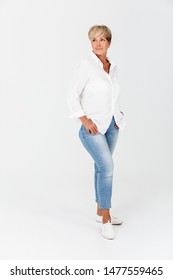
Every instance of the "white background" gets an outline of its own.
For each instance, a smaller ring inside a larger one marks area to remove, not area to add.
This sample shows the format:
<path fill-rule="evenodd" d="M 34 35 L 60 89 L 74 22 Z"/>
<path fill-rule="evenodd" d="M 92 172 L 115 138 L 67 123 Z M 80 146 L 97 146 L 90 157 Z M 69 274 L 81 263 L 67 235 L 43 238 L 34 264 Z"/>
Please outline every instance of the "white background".
<path fill-rule="evenodd" d="M 173 211 L 173 177 L 172 173 L 173 159 L 173 120 L 172 105 L 173 83 L 173 0 L 167 0 L 71 0 L 58 1 L 54 0 L 6 0 L 0 0 L 0 213 L 1 217 L 0 242 L 0 259 L 153 259 L 172 259 Z M 68 118 L 69 110 L 66 103 L 68 84 L 75 65 L 89 53 L 91 49 L 87 36 L 88 30 L 94 24 L 106 24 L 112 29 L 113 39 L 109 54 L 118 66 L 121 89 L 121 104 L 127 120 L 126 130 L 120 135 L 114 156 L 115 166 L 114 188 L 112 213 L 123 219 L 125 223 L 120 227 L 115 227 L 116 238 L 113 242 L 103 239 L 100 234 L 100 225 L 96 224 L 93 179 L 93 161 L 79 142 L 77 122 Z"/>

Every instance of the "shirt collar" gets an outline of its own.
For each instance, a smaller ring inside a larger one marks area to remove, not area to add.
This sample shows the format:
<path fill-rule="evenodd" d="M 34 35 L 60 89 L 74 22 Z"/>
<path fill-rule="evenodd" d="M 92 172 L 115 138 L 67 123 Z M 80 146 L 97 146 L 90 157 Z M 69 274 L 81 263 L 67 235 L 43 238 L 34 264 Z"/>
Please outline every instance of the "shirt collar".
<path fill-rule="evenodd" d="M 97 62 L 95 63 L 98 63 L 103 69 L 103 65 L 101 61 L 93 51 L 91 53 L 92 58 Z M 107 59 L 110 63 L 111 64 L 111 68 L 112 70 L 115 65 L 113 61 L 112 62 L 112 58 L 111 60 L 108 56 Z"/>

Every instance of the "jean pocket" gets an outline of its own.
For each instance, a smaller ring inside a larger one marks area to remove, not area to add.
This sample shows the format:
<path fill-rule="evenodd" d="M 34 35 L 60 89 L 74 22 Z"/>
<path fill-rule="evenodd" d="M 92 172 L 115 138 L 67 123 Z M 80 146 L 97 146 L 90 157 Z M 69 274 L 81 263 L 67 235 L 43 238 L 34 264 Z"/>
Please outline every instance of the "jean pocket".
<path fill-rule="evenodd" d="M 115 129 L 119 130 L 119 126 L 115 123 L 114 128 L 115 126 Z"/>

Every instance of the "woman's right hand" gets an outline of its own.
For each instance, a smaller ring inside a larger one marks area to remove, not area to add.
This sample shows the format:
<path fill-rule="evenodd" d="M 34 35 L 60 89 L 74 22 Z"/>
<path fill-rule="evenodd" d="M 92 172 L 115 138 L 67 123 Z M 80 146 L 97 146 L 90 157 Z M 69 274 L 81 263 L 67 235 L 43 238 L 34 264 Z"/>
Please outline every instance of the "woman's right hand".
<path fill-rule="evenodd" d="M 98 129 L 96 125 L 95 125 L 91 119 L 88 119 L 83 122 L 83 126 L 86 128 L 87 132 L 91 134 L 92 132 L 93 135 L 97 135 L 98 133 Z"/>

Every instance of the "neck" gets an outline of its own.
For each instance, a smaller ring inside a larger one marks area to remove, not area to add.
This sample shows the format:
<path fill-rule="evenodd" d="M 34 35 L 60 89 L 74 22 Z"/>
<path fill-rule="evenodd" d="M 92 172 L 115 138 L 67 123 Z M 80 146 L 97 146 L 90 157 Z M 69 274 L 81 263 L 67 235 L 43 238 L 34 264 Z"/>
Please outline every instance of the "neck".
<path fill-rule="evenodd" d="M 96 53 L 96 55 L 104 65 L 107 61 L 107 57 L 106 54 L 102 55 L 97 55 Z"/>

